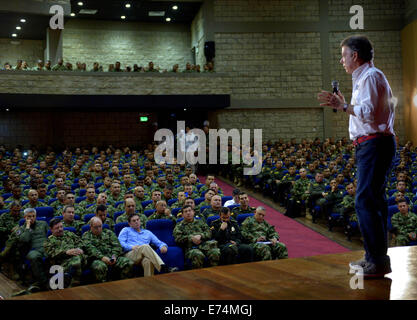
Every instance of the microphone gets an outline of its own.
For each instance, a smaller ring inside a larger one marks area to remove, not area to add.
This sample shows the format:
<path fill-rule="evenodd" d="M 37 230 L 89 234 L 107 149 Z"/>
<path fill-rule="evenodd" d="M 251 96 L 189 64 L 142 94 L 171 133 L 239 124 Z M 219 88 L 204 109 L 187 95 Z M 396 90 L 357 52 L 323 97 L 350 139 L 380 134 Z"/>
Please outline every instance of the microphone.
<path fill-rule="evenodd" d="M 334 80 L 332 82 L 333 93 L 337 93 L 336 94 L 339 92 L 339 85 L 338 81 Z M 337 109 L 333 109 L 333 112 L 336 113 L 337 111 Z"/>

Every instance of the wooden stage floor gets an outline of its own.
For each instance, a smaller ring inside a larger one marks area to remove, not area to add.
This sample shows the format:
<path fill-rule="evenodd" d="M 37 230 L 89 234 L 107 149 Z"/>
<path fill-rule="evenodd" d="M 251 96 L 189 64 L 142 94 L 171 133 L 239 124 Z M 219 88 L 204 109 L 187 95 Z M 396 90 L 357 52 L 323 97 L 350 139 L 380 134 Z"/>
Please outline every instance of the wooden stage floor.
<path fill-rule="evenodd" d="M 373 280 L 367 280 L 363 282 L 363 289 L 351 289 L 350 282 L 360 283 L 352 280 L 353 274 L 349 274 L 348 262 L 359 259 L 363 257 L 363 251 L 355 251 L 347 253 L 251 263 L 245 264 L 215 267 L 159 275 L 147 278 L 136 278 L 132 279 L 72 288 L 63 290 L 51 291 L 13 298 L 15 299 L 34 300 L 145 300 L 267 300 L 275 299 L 292 300 L 362 300 L 417 299 L 417 246 L 412 247 L 389 248 L 393 272 L 383 279 Z"/>

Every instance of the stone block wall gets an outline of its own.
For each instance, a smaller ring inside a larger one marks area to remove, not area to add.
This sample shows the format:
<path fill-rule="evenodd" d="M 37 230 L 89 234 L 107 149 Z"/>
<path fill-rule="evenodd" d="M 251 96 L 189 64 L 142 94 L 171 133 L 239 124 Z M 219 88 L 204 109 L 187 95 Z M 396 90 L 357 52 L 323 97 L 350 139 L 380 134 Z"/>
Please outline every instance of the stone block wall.
<path fill-rule="evenodd" d="M 64 59 L 74 64 L 78 61 L 87 63 L 88 69 L 91 69 L 95 60 L 104 66 L 104 70 L 108 71 L 108 65 L 113 64 L 117 61 L 121 62 L 123 70 L 128 65 L 132 66 L 136 64 L 147 67 L 149 62 L 153 60 L 155 67 L 170 70 L 174 64 L 179 63 L 181 71 L 187 62 L 192 62 L 191 47 L 191 33 L 188 25 L 176 25 L 152 24 L 127 22 L 72 20 L 66 23 L 63 38 L 63 51 Z"/>
<path fill-rule="evenodd" d="M 15 66 L 18 59 L 24 60 L 28 63 L 29 67 L 35 67 L 38 59 L 42 59 L 43 61 L 45 46 L 45 41 L 39 40 L 24 40 L 0 39 L 0 64 L 2 69 L 5 62 L 9 62 L 13 66 Z"/>
<path fill-rule="evenodd" d="M 286 21 L 295 21 L 299 20 L 306 21 L 318 21 L 319 19 L 318 0 L 214 0 L 214 13 L 216 21 L 231 22 L 245 22 Z"/>
<path fill-rule="evenodd" d="M 264 141 L 270 140 L 274 141 L 278 138 L 282 138 L 288 140 L 295 138 L 299 141 L 303 138 L 309 138 L 313 139 L 317 137 L 322 137 L 323 133 L 323 113 L 322 109 L 308 108 L 284 108 L 280 109 L 256 109 L 226 110 L 218 111 L 212 119 L 212 121 L 217 123 L 217 127 L 229 130 L 233 128 L 242 129 L 262 129 L 262 137 Z M 253 137 L 253 130 L 250 135 Z"/>

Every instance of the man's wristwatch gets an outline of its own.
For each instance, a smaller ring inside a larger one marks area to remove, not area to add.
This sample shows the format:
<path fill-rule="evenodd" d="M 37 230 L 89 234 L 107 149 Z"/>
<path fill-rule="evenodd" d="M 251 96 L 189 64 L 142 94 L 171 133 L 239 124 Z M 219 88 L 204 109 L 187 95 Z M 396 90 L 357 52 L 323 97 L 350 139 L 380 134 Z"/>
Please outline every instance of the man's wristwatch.
<path fill-rule="evenodd" d="M 343 106 L 343 111 L 346 112 L 349 106 L 349 104 L 345 103 Z"/>

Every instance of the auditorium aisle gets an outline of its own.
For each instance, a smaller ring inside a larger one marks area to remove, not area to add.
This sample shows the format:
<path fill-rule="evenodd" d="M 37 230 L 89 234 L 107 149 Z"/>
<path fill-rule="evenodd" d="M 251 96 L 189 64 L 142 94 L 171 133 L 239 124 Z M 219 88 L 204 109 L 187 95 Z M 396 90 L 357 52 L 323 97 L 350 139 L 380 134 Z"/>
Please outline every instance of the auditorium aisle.
<path fill-rule="evenodd" d="M 325 254 L 342 253 L 349 252 L 350 250 L 329 239 L 298 222 L 286 216 L 270 206 L 256 199 L 249 194 L 250 206 L 255 207 L 262 206 L 266 208 L 267 212 L 265 219 L 268 222 L 273 225 L 280 235 L 280 241 L 287 245 L 289 258 L 307 257 L 312 256 Z M 216 178 L 216 182 L 222 189 L 225 195 L 229 196 L 232 195 L 234 187 L 221 180 L 221 178 Z M 205 177 L 199 176 L 200 182 L 204 184 Z"/>

